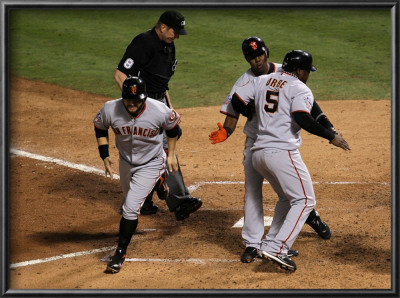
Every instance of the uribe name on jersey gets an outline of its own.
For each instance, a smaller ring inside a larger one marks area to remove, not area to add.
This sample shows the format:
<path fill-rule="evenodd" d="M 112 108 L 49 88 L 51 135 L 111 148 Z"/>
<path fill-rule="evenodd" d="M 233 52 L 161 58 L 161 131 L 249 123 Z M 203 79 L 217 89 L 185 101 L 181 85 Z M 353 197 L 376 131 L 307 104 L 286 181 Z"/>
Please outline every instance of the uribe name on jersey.
<path fill-rule="evenodd" d="M 279 88 L 283 88 L 284 86 L 287 82 L 286 80 L 279 80 L 271 78 L 267 81 L 266 86 L 267 86 Z"/>

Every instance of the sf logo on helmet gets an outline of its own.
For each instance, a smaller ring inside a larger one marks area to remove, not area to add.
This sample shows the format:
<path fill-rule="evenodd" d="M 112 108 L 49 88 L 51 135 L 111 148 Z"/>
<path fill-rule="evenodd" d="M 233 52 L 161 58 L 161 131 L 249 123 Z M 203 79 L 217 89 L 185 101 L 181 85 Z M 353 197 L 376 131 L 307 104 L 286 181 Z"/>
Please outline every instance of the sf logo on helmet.
<path fill-rule="evenodd" d="M 131 92 L 132 94 L 136 94 L 137 90 L 137 87 L 136 86 L 132 86 L 131 88 Z"/>
<path fill-rule="evenodd" d="M 257 48 L 257 43 L 254 41 L 250 43 L 250 45 L 253 50 L 256 50 Z"/>

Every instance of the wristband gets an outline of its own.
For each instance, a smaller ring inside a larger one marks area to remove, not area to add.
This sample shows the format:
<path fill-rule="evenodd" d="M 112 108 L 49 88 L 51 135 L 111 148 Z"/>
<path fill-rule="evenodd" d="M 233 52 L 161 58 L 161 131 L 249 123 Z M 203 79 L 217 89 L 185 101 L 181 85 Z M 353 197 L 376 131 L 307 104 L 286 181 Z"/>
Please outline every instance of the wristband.
<path fill-rule="evenodd" d="M 109 157 L 109 146 L 107 143 L 106 145 L 102 145 L 98 146 L 100 156 L 103 160 L 108 157 Z"/>
<path fill-rule="evenodd" d="M 226 130 L 227 134 L 227 138 L 232 134 L 232 130 L 228 127 L 222 127 Z"/>

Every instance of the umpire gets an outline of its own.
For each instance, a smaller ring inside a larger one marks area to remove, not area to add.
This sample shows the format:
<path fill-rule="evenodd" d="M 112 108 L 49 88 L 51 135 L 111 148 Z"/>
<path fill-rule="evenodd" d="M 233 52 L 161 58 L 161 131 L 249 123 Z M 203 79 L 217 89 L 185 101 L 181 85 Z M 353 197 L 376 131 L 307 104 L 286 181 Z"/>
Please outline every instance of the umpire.
<path fill-rule="evenodd" d="M 136 36 L 127 47 L 125 53 L 119 63 L 114 75 L 114 79 L 120 88 L 125 80 L 128 76 L 137 76 L 144 80 L 147 87 L 148 97 L 164 102 L 169 108 L 173 109 L 168 91 L 169 90 L 168 83 L 175 71 L 177 65 L 177 61 L 175 57 L 175 49 L 174 40 L 187 33 L 185 29 L 185 19 L 183 15 L 176 11 L 165 11 L 160 17 L 156 25 L 151 29 Z M 178 170 L 175 174 L 167 176 L 167 184 L 170 191 L 155 187 L 160 199 L 165 199 L 168 207 L 171 212 L 175 212 L 175 216 L 177 220 L 183 220 L 201 207 L 202 201 L 198 198 L 192 197 L 189 191 L 185 185 L 179 164 L 178 165 Z M 153 202 L 152 198 L 154 189 L 147 198 L 141 210 L 141 214 L 155 214 L 159 208 Z M 164 149 L 168 150 L 167 140 L 164 131 Z"/>

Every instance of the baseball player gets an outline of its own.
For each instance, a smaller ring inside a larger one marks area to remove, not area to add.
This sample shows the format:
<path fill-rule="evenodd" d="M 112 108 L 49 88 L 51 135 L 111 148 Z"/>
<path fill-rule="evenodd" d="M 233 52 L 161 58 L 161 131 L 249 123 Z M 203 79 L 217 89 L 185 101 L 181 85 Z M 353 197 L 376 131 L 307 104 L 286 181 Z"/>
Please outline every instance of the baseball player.
<path fill-rule="evenodd" d="M 258 252 L 264 232 L 264 219 L 262 190 L 264 178 L 252 167 L 252 153 L 251 149 L 256 139 L 258 128 L 256 117 L 251 117 L 251 113 L 256 112 L 249 108 L 248 117 L 243 130 L 246 136 L 243 161 L 245 176 L 245 189 L 244 222 L 242 232 L 242 237 L 246 248 L 241 257 L 241 261 L 245 263 L 253 262 L 258 255 Z M 260 37 L 254 36 L 245 39 L 242 44 L 242 51 L 246 60 L 250 64 L 250 68 L 237 80 L 230 93 L 222 105 L 220 112 L 226 115 L 223 127 L 219 122 L 219 130 L 211 133 L 210 138 L 213 144 L 225 141 L 231 135 L 235 129 L 239 118 L 240 113 L 235 110 L 231 102 L 232 96 L 239 87 L 249 82 L 252 78 L 278 71 L 282 71 L 281 64 L 268 62 L 269 51 L 264 42 Z M 329 239 L 331 236 L 331 232 L 328 226 L 320 217 L 316 210 L 312 210 L 306 222 L 324 239 Z M 314 102 L 312 116 L 321 124 L 335 133 L 337 133 L 332 124 L 322 111 L 315 100 Z M 295 256 L 299 253 L 294 250 L 290 250 L 289 254 Z"/>
<path fill-rule="evenodd" d="M 119 63 L 114 75 L 114 79 L 121 89 L 122 83 L 128 76 L 139 76 L 145 81 L 147 88 L 149 97 L 165 103 L 168 107 L 172 108 L 169 92 L 168 82 L 176 70 L 177 62 L 175 55 L 175 49 L 174 40 L 181 35 L 186 35 L 185 24 L 185 19 L 183 15 L 176 11 L 171 10 L 163 13 L 154 27 L 146 32 L 137 35 L 128 46 L 122 58 Z M 193 197 L 186 186 L 178 162 L 178 172 L 174 175 L 167 177 L 167 184 L 169 191 L 164 187 L 155 187 L 159 198 L 165 200 L 170 211 L 175 213 L 176 220 L 183 220 L 201 207 L 202 203 L 201 199 Z M 144 214 L 153 214 L 157 212 L 158 206 L 154 204 L 152 198 L 154 189 L 149 195 L 144 204 L 141 213 Z M 168 150 L 167 138 L 164 133 L 164 149 Z M 164 185 L 160 180 L 159 185 Z"/>
<path fill-rule="evenodd" d="M 257 77 L 253 79 L 247 84 L 237 88 L 232 98 L 232 104 L 245 115 L 248 102 L 254 101 L 258 126 L 258 132 L 256 140 L 251 150 L 253 151 L 252 162 L 253 166 L 263 177 L 267 179 L 278 196 L 278 200 L 271 226 L 260 247 L 260 256 L 271 260 L 279 264 L 282 268 L 293 271 L 297 268 L 293 260 L 287 255 L 289 251 L 316 203 L 311 177 L 298 149 L 302 143 L 300 133 L 301 128 L 311 133 L 326 139 L 332 144 L 344 150 L 352 150 L 342 136 L 334 133 L 317 122 L 311 115 L 314 101 L 313 94 L 306 84 L 310 73 L 317 70 L 312 64 L 312 56 L 307 52 L 299 50 L 294 50 L 286 54 L 282 66 L 283 71 Z"/>
<path fill-rule="evenodd" d="M 109 127 L 113 130 L 117 147 L 119 152 L 119 161 L 120 181 L 124 198 L 124 203 L 122 207 L 122 217 L 120 221 L 118 246 L 112 260 L 108 263 L 106 272 L 115 273 L 119 272 L 125 258 L 127 248 L 138 224 L 138 216 L 145 200 L 166 170 L 166 159 L 170 173 L 176 173 L 178 165 L 175 153 L 175 148 L 179 129 L 180 117 L 178 113 L 159 101 L 147 97 L 146 86 L 143 80 L 137 77 L 127 77 L 122 86 L 122 98 L 106 102 L 104 106 L 97 114 L 94 120 L 95 130 L 100 156 L 104 160 L 105 175 L 113 176 L 112 163 L 109 156 L 108 133 Z M 168 157 L 163 149 L 163 136 L 159 132 L 165 129 L 169 146 Z"/>

